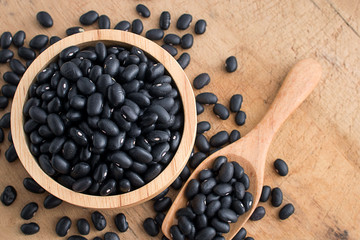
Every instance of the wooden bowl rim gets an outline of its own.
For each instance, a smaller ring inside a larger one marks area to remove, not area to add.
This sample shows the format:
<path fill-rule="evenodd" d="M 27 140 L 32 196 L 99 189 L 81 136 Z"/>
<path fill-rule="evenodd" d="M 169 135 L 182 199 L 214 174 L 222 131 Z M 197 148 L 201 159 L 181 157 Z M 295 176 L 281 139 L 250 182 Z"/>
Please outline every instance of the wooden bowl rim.
<path fill-rule="evenodd" d="M 21 162 L 31 177 L 47 191 L 57 197 L 65 201 L 78 206 L 89 208 L 105 209 L 110 208 L 121 208 L 133 206 L 146 201 L 154 197 L 160 193 L 172 183 L 179 175 L 185 166 L 192 150 L 195 139 L 197 118 L 194 94 L 190 83 L 185 73 L 179 64 L 170 54 L 155 43 L 141 36 L 128 32 L 117 30 L 92 30 L 69 36 L 52 45 L 39 55 L 29 67 L 23 76 L 17 88 L 13 101 L 11 111 L 11 129 L 15 148 Z M 180 144 L 173 158 L 166 168 L 153 180 L 142 187 L 124 194 L 109 196 L 97 196 L 80 193 L 75 192 L 63 186 L 45 173 L 36 162 L 29 149 L 26 139 L 26 135 L 23 129 L 24 120 L 23 111 L 23 107 L 27 99 L 27 94 L 29 86 L 36 78 L 37 74 L 45 68 L 65 48 L 74 45 L 79 46 L 100 41 L 120 45 L 136 46 L 155 59 L 163 64 L 167 71 L 173 79 L 179 91 L 183 106 L 184 114 L 184 125 L 182 137 Z"/>

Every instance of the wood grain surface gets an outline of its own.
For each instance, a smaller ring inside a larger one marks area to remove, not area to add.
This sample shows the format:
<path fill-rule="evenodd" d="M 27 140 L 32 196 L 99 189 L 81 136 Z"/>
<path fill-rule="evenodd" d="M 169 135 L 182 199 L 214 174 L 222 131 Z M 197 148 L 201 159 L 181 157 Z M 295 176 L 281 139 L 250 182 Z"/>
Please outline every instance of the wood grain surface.
<path fill-rule="evenodd" d="M 323 68 L 323 76 L 319 85 L 309 97 L 281 128 L 271 144 L 267 159 L 264 183 L 273 187 L 281 187 L 284 194 L 284 204 L 291 202 L 295 207 L 295 214 L 285 221 L 278 220 L 279 208 L 272 208 L 269 202 L 259 204 L 266 207 L 267 215 L 259 222 L 248 222 L 245 226 L 250 236 L 258 239 L 360 239 L 360 189 L 359 185 L 360 171 L 360 114 L 359 110 L 360 86 L 359 58 L 360 54 L 360 13 L 358 0 L 319 0 L 281 1 L 277 0 L 251 1 L 203 1 L 154 1 L 143 1 L 151 11 L 151 16 L 148 20 L 138 16 L 134 8 L 139 1 L 122 0 L 92 1 L 0 0 L 0 32 L 25 30 L 27 35 L 26 45 L 35 34 L 59 35 L 64 38 L 66 27 L 79 25 L 78 19 L 81 14 L 92 9 L 111 17 L 113 28 L 118 21 L 141 18 L 146 30 L 157 27 L 160 12 L 167 9 L 172 15 L 172 24 L 167 33 L 185 34 L 192 31 L 195 21 L 202 18 L 207 20 L 208 26 L 205 34 L 194 38 L 194 46 L 187 51 L 191 56 L 191 62 L 186 72 L 190 80 L 204 71 L 211 75 L 211 84 L 198 92 L 211 91 L 219 96 L 219 102 L 227 105 L 231 96 L 237 92 L 244 95 L 243 109 L 248 115 L 246 124 L 240 128 L 236 126 L 233 113 L 227 121 L 216 119 L 210 106 L 197 119 L 210 121 L 213 128 L 205 135 L 209 137 L 219 131 L 237 129 L 245 136 L 262 118 L 273 100 L 286 74 L 294 63 L 303 58 L 312 57 L 318 60 Z M 0 203 L 0 239 L 60 239 L 54 232 L 56 221 L 66 214 L 74 221 L 68 236 L 77 233 L 76 220 L 80 218 L 90 219 L 91 210 L 72 206 L 66 203 L 52 210 L 46 210 L 41 206 L 46 194 L 38 195 L 27 192 L 22 185 L 22 179 L 28 175 L 19 161 L 8 163 L 3 156 L 9 144 L 6 139 L 1 145 L 0 182 L 1 191 L 6 185 L 12 185 L 18 190 L 18 197 L 12 206 L 6 208 Z M 151 238 L 143 231 L 142 223 L 145 218 L 155 216 L 151 201 L 124 211 L 130 226 L 128 232 L 119 234 L 121 239 L 158 239 L 162 236 Z M 23 236 L 18 228 L 26 221 L 19 218 L 22 206 L 31 201 L 39 203 L 40 209 L 32 221 L 38 222 L 41 228 L 38 234 L 31 236 Z M 103 236 L 106 231 L 117 231 L 114 225 L 113 218 L 120 210 L 102 210 L 108 221 L 108 227 L 100 232 L 91 227 L 90 239 L 96 236 Z M 192 27 L 185 31 L 178 31 L 175 27 L 176 20 L 184 11 L 194 16 Z M 49 29 L 42 28 L 36 21 L 35 14 L 44 9 L 53 16 L 54 26 Z M 273 161 L 277 158 L 283 158 L 289 165 L 290 173 L 287 177 L 279 177 L 273 169 Z M 236 55 L 240 68 L 234 73 L 226 73 L 223 65 L 226 58 L 231 55 Z M 9 70 L 8 63 L 0 66 L 0 75 Z M 96 24 L 85 29 L 97 28 Z M 169 196 L 176 196 L 173 190 Z M 10 108 L 0 113 L 6 113 Z"/>

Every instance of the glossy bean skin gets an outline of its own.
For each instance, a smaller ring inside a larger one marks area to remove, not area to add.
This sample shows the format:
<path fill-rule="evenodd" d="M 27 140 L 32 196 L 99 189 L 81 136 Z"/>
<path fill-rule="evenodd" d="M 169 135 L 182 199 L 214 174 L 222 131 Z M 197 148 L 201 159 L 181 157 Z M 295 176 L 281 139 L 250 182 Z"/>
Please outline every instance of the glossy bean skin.
<path fill-rule="evenodd" d="M 176 27 L 180 30 L 184 30 L 188 28 L 190 25 L 192 21 L 192 16 L 189 14 L 182 14 L 179 18 L 177 22 L 177 23 Z"/>
<path fill-rule="evenodd" d="M 274 166 L 277 173 L 281 176 L 286 176 L 288 173 L 288 167 L 285 161 L 281 159 L 276 159 L 274 163 Z"/>
<path fill-rule="evenodd" d="M 155 220 L 151 218 L 147 218 L 143 223 L 143 227 L 145 231 L 146 231 L 148 235 L 153 236 L 157 236 L 159 232 L 159 227 L 155 221 Z"/>
<path fill-rule="evenodd" d="M 200 74 L 196 77 L 195 78 L 193 81 L 193 85 L 195 89 L 201 89 L 210 83 L 210 78 L 209 74 L 205 73 L 202 73 Z"/>
<path fill-rule="evenodd" d="M 12 42 L 13 38 L 12 39 L 12 34 L 9 32 L 5 32 L 1 35 L 0 40 L 0 44 L 2 49 L 6 49 L 9 48 Z"/>
<path fill-rule="evenodd" d="M 26 204 L 22 210 L 20 215 L 23 219 L 28 220 L 32 218 L 34 216 L 38 209 L 38 204 L 34 202 L 32 202 L 27 204 Z"/>
<path fill-rule="evenodd" d="M 50 14 L 44 11 L 39 11 L 41 12 L 38 12 L 36 16 L 37 20 L 41 26 L 42 25 L 44 27 L 49 28 L 53 26 L 53 20 Z"/>
<path fill-rule="evenodd" d="M 226 59 L 225 64 L 226 71 L 230 73 L 236 71 L 237 69 L 237 60 L 235 56 L 231 56 Z"/>
<path fill-rule="evenodd" d="M 91 214 L 91 218 L 95 228 L 99 231 L 103 230 L 106 227 L 107 223 L 105 218 L 100 212 L 96 211 Z"/>
<path fill-rule="evenodd" d="M 99 16 L 97 12 L 93 10 L 91 10 L 87 12 L 80 16 L 79 22 L 84 25 L 90 25 L 94 23 L 94 22 L 98 20 Z"/>
<path fill-rule="evenodd" d="M 126 232 L 129 227 L 128 223 L 126 219 L 126 216 L 122 213 L 120 213 L 115 216 L 115 224 L 117 228 L 120 232 Z"/>
<path fill-rule="evenodd" d="M 40 194 L 45 192 L 45 190 L 31 178 L 24 178 L 23 183 L 24 187 L 29 191 L 33 193 L 35 193 Z"/>
<path fill-rule="evenodd" d="M 13 42 L 13 43 L 16 47 L 20 47 L 23 46 L 25 38 L 26 38 L 26 35 L 24 31 L 20 30 L 14 34 L 12 42 Z"/>
<path fill-rule="evenodd" d="M 160 16 L 159 23 L 159 27 L 164 30 L 167 30 L 170 26 L 171 20 L 171 16 L 169 12 L 167 11 L 163 11 Z"/>
<path fill-rule="evenodd" d="M 263 186 L 262 191 L 260 198 L 261 203 L 262 202 L 266 202 L 269 198 L 271 193 L 271 189 L 270 186 Z"/>
<path fill-rule="evenodd" d="M 57 222 L 55 230 L 58 236 L 62 237 L 66 236 L 68 232 L 70 229 L 72 222 L 70 218 L 66 216 L 64 216 Z"/>
<path fill-rule="evenodd" d="M 241 111 L 237 112 L 235 119 L 236 124 L 240 126 L 244 125 L 245 124 L 246 116 L 245 112 Z"/>
<path fill-rule="evenodd" d="M 271 194 L 272 199 L 271 200 L 272 206 L 277 207 L 278 207 L 282 204 L 283 198 L 283 194 L 280 188 L 277 187 L 272 189 Z"/>
<path fill-rule="evenodd" d="M 139 4 L 136 6 L 136 10 L 140 16 L 147 18 L 150 17 L 151 13 L 149 9 L 144 5 L 143 4 Z"/>
<path fill-rule="evenodd" d="M 289 203 L 287 204 L 280 210 L 279 214 L 279 218 L 282 220 L 284 220 L 288 218 L 295 212 L 295 208 L 294 208 L 293 204 Z"/>
<path fill-rule="evenodd" d="M 82 218 L 77 221 L 77 226 L 78 232 L 82 235 L 88 235 L 90 231 L 90 225 L 88 221 L 86 219 Z"/>
<path fill-rule="evenodd" d="M 34 222 L 30 222 L 32 223 L 28 223 L 21 225 L 20 230 L 26 235 L 32 235 L 37 233 L 38 231 L 39 233 L 40 228 L 38 224 Z"/>
<path fill-rule="evenodd" d="M 250 217 L 249 219 L 253 221 L 257 221 L 262 219 L 265 216 L 266 212 L 264 207 L 262 206 L 258 206 L 254 211 Z"/>
<path fill-rule="evenodd" d="M 201 35 L 199 34 L 203 34 L 205 33 L 207 24 L 205 20 L 201 19 L 199 20 L 195 23 L 195 28 L 194 30 L 196 34 Z"/>

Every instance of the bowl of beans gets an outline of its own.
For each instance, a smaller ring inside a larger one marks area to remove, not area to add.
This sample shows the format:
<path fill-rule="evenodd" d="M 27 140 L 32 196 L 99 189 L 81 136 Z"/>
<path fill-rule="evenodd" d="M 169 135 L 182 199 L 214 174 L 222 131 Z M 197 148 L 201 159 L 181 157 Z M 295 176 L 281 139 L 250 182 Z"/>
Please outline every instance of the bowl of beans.
<path fill-rule="evenodd" d="M 55 196 L 74 205 L 91 208 L 117 208 L 135 205 L 155 197 L 171 184 L 182 171 L 191 153 L 196 131 L 196 113 L 195 100 L 190 82 L 181 67 L 173 57 L 154 42 L 132 33 L 115 30 L 92 30 L 70 36 L 52 45 L 33 62 L 25 73 L 17 89 L 12 105 L 11 128 L 14 145 L 22 164 L 34 180 L 46 190 Z"/>

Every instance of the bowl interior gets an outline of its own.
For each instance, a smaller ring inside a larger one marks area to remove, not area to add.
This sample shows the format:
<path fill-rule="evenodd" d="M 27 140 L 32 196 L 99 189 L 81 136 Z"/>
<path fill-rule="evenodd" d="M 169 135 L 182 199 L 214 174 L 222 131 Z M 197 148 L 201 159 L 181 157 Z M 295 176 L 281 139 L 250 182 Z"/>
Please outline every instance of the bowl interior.
<path fill-rule="evenodd" d="M 70 36 L 56 43 L 48 48 L 38 57 L 34 61 L 27 70 L 23 76 L 17 89 L 13 102 L 11 112 L 11 129 L 15 148 L 20 160 L 25 168 L 34 180 L 50 193 L 63 200 L 72 204 L 89 208 L 116 208 L 132 206 L 143 202 L 154 197 L 171 184 L 181 172 L 185 166 L 191 152 L 195 138 L 196 128 L 196 111 L 194 94 L 190 83 L 184 71 L 173 57 L 167 52 L 155 43 L 140 36 L 132 33 L 116 30 L 92 30 Z M 63 186 L 45 173 L 40 167 L 30 151 L 28 146 L 28 138 L 23 129 L 25 119 L 23 115 L 23 107 L 27 99 L 28 91 L 30 85 L 36 78 L 37 74 L 58 58 L 58 54 L 67 47 L 75 45 L 84 48 L 90 46 L 95 46 L 96 42 L 104 42 L 106 46 L 118 45 L 116 46 L 130 47 L 135 46 L 143 50 L 147 56 L 163 64 L 168 74 L 172 77 L 179 92 L 183 106 L 184 118 L 184 123 L 181 141 L 177 150 L 173 158 L 164 170 L 153 180 L 142 187 L 124 194 L 108 196 L 97 196 L 80 193 L 75 192 Z"/>

